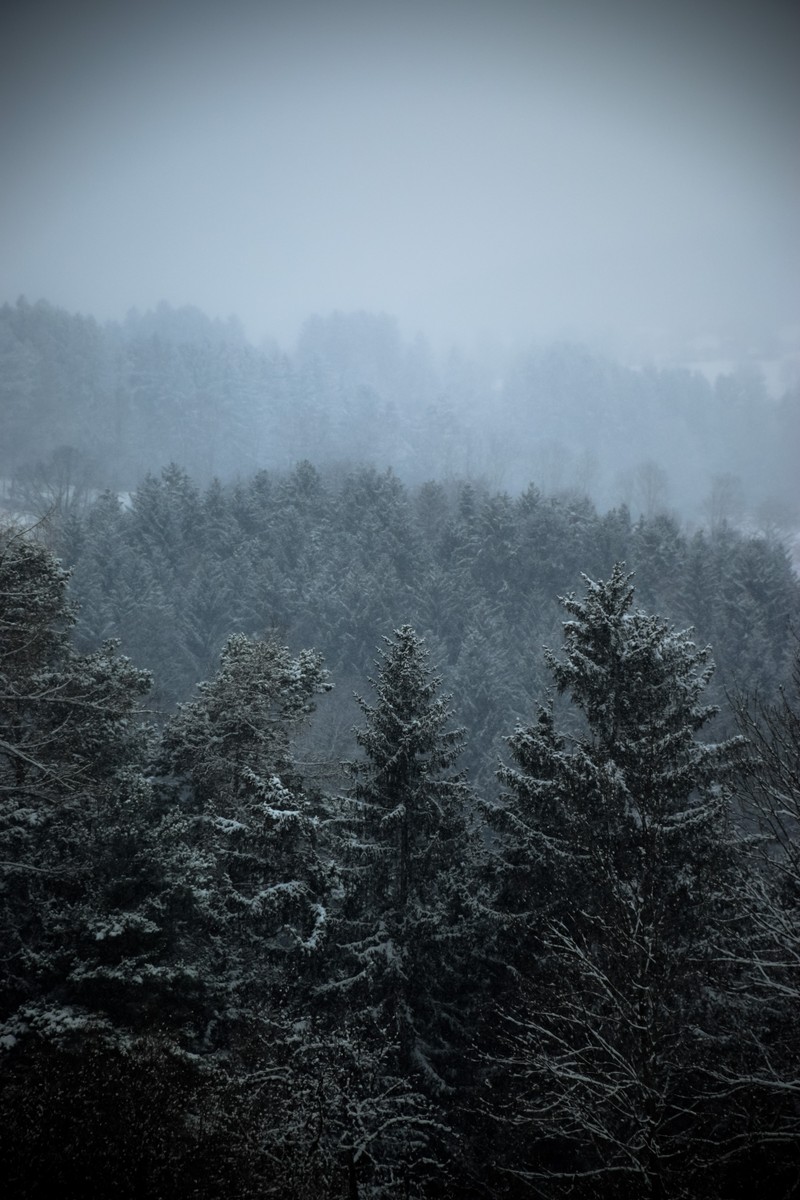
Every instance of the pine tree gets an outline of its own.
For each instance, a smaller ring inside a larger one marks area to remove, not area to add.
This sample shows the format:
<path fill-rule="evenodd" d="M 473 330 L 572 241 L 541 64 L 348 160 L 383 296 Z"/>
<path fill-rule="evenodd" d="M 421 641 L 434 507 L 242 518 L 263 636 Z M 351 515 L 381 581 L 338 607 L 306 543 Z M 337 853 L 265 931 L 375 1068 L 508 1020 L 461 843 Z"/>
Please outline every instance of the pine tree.
<path fill-rule="evenodd" d="M 618 564 L 607 582 L 589 581 L 585 599 L 565 598 L 564 655 L 546 654 L 558 691 L 568 693 L 583 723 L 577 734 L 558 733 L 552 705 L 540 711 L 537 723 L 508 739 L 514 764 L 500 773 L 508 790 L 496 817 L 495 887 L 498 911 L 525 936 L 514 965 L 523 999 L 510 1018 L 506 1065 L 513 1078 L 509 1120 L 524 1131 L 527 1145 L 510 1169 L 540 1188 L 547 1177 L 552 1193 L 585 1187 L 590 1196 L 602 1181 L 603 1195 L 683 1195 L 697 1185 L 704 1166 L 736 1135 L 724 1124 L 731 1114 L 717 1111 L 704 1072 L 724 1059 L 723 1014 L 729 1026 L 729 968 L 720 963 L 719 946 L 731 936 L 733 883 L 738 867 L 724 787 L 737 757 L 736 744 L 706 745 L 696 736 L 715 713 L 700 700 L 711 673 L 708 651 L 697 650 L 686 632 L 675 632 L 663 619 L 634 610 L 631 579 Z"/>
<path fill-rule="evenodd" d="M 102 867 L 93 853 L 107 835 L 109 812 L 130 788 L 136 791 L 135 765 L 142 762 L 135 719 L 137 706 L 149 687 L 149 677 L 116 654 L 112 643 L 91 655 L 75 655 L 68 640 L 74 615 L 66 599 L 67 574 L 44 549 L 20 533 L 4 535 L 0 547 L 0 624 L 3 636 L 0 663 L 0 774 L 3 782 L 0 830 L 5 888 L 2 1017 L 13 1021 L 20 1005 L 44 1002 L 42 998 L 56 992 L 55 1007 L 63 1008 L 65 983 L 72 969 L 83 906 L 96 891 L 96 873 Z"/>
<path fill-rule="evenodd" d="M 739 898 L 751 920 L 748 946 L 735 948 L 737 963 L 745 968 L 748 988 L 754 999 L 751 1017 L 741 1035 L 738 1060 L 717 1072 L 715 1078 L 748 1112 L 753 1169 L 774 1176 L 776 1188 L 795 1174 L 800 1136 L 800 1038 L 796 1021 L 800 998 L 800 714 L 800 646 L 796 645 L 792 676 L 776 703 L 764 702 L 758 694 L 739 696 L 736 707 L 740 728 L 749 741 L 750 752 L 744 769 L 739 773 L 737 790 L 747 834 L 743 840 L 754 867 Z"/>
<path fill-rule="evenodd" d="M 46 1196 L 55 1184 L 62 1196 L 133 1195 L 137 1189 L 178 1188 L 192 1140 L 186 1120 L 195 1100 L 198 1077 L 184 1054 L 183 1028 L 200 1006 L 203 983 L 175 951 L 175 932 L 192 874 L 179 840 L 158 817 L 145 773 L 145 746 L 138 708 L 150 681 L 110 644 L 90 654 L 77 655 L 68 641 L 74 614 L 66 598 L 67 574 L 43 548 L 19 531 L 0 538 L 0 867 L 2 963 L 0 967 L 0 1123 L 5 1137 L 4 1166 L 14 1194 Z"/>
<path fill-rule="evenodd" d="M 440 680 L 430 674 L 426 649 L 411 627 L 405 625 L 387 639 L 375 685 L 376 704 L 358 701 L 367 721 L 355 735 L 365 757 L 350 764 L 354 779 L 353 797 L 358 815 L 356 827 L 364 863 L 357 866 L 356 907 L 385 965 L 384 1003 L 397 1025 L 405 1070 L 418 1071 L 440 1088 L 448 1072 L 442 1025 L 458 1025 L 457 1017 L 443 1021 L 447 993 L 457 1002 L 447 982 L 447 955 L 433 980 L 428 969 L 432 958 L 438 958 L 444 941 L 459 930 L 453 925 L 464 912 L 464 856 L 469 853 L 471 795 L 463 777 L 453 770 L 463 745 L 463 731 L 447 727 L 452 714 L 447 698 L 439 695 Z"/>
<path fill-rule="evenodd" d="M 472 797 L 463 777 L 454 769 L 463 741 L 462 731 L 449 727 L 451 712 L 447 698 L 439 694 L 440 680 L 429 672 L 427 648 L 407 624 L 384 641 L 372 704 L 358 700 L 366 722 L 355 734 L 364 756 L 348 765 L 354 782 L 349 796 L 333 819 L 344 892 L 334 940 L 340 947 L 333 980 L 324 991 L 331 1005 L 338 1004 L 372 1062 L 379 1047 L 392 1047 L 383 1057 L 381 1089 L 372 1096 L 373 1107 L 386 1089 L 406 1097 L 405 1148 L 395 1143 L 392 1154 L 405 1154 L 392 1165 L 397 1177 L 414 1190 L 435 1160 L 441 1173 L 454 1170 L 443 1165 L 442 1128 L 465 1080 L 464 1054 L 470 1035 L 469 956 L 470 919 L 469 870 L 473 851 L 470 824 Z"/>
<path fill-rule="evenodd" d="M 190 840 L 207 865 L 210 881 L 206 915 L 210 957 L 204 968 L 220 987 L 220 1008 L 214 1018 L 224 1045 L 235 1027 L 246 1040 L 253 1009 L 277 1003 L 289 991 L 297 992 L 299 966 L 322 940 L 326 918 L 324 872 L 316 847 L 316 817 L 292 758 L 291 739 L 313 710 L 315 696 L 329 687 L 320 655 L 304 650 L 297 657 L 276 642 L 233 635 L 224 646 L 216 678 L 198 685 L 198 699 L 181 706 L 163 731 L 160 767 L 163 790 L 184 813 L 191 827 Z"/>
<path fill-rule="evenodd" d="M 207 980 L 208 1007 L 197 1049 L 228 1071 L 228 1082 L 218 1098 L 218 1118 L 232 1162 L 229 1185 L 247 1195 L 312 1197 L 324 1193 L 329 1165 L 318 1127 L 329 1074 L 327 1044 L 314 1033 L 311 997 L 321 978 L 329 920 L 330 871 L 318 848 L 320 798 L 304 781 L 294 759 L 292 741 L 314 709 L 315 697 L 330 688 L 320 655 L 305 650 L 296 655 L 273 639 L 253 639 L 238 633 L 225 643 L 216 677 L 198 685 L 196 700 L 181 706 L 164 728 L 158 764 L 158 788 L 165 804 L 185 822 L 187 843 L 204 873 L 205 889 L 194 908 L 194 926 L 185 930 L 184 950 Z"/>

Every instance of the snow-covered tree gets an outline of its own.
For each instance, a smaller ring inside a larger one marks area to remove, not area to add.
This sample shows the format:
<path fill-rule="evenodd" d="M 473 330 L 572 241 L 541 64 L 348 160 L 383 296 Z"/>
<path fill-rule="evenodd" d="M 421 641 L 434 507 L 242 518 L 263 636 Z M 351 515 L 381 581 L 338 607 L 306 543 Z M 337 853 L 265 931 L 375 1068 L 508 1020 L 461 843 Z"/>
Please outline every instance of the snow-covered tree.
<path fill-rule="evenodd" d="M 249 1176 L 257 1181 L 255 1196 L 316 1200 L 321 1196 L 351 1200 L 393 1200 L 397 1196 L 420 1197 L 427 1194 L 412 1168 L 423 1167 L 422 1176 L 430 1176 L 436 1164 L 431 1152 L 432 1141 L 446 1132 L 436 1108 L 396 1071 L 396 1044 L 389 1031 L 363 1013 L 350 1015 L 322 989 L 322 1002 L 284 1028 L 280 1056 L 273 1050 L 253 1072 L 229 1126 L 236 1159 L 250 1163 Z"/>
<path fill-rule="evenodd" d="M 112 644 L 91 655 L 76 655 L 69 646 L 69 629 L 74 618 L 66 597 L 67 576 L 54 558 L 21 533 L 5 533 L 0 544 L 0 776 L 0 831 L 4 893 L 3 920 L 2 1018 L 25 1023 L 19 1013 L 29 1005 L 54 1004 L 59 1011 L 63 1008 L 68 978 L 74 980 L 79 933 L 97 896 L 108 846 L 109 815 L 124 795 L 130 799 L 144 782 L 136 778 L 135 765 L 142 762 L 136 710 L 149 685 L 148 676 L 114 653 Z"/>
<path fill-rule="evenodd" d="M 563 656 L 546 653 L 559 692 L 568 693 L 582 721 L 575 733 L 558 733 L 552 705 L 541 710 L 537 722 L 508 739 L 513 762 L 500 773 L 507 790 L 494 820 L 498 837 L 494 846 L 496 907 L 508 928 L 521 934 L 514 964 L 521 999 L 509 1016 L 504 1066 L 512 1075 L 511 1099 L 502 1093 L 500 1108 L 528 1143 L 515 1162 L 505 1164 L 516 1177 L 554 1194 L 584 1188 L 586 1195 L 662 1196 L 689 1194 L 704 1166 L 732 1144 L 727 1112 L 713 1101 L 705 1072 L 725 1060 L 726 1047 L 720 1025 L 730 1028 L 730 965 L 720 962 L 720 945 L 729 942 L 734 924 L 731 897 L 738 867 L 725 787 L 737 755 L 736 744 L 705 744 L 697 736 L 715 712 L 700 700 L 711 673 L 708 653 L 662 619 L 634 610 L 632 580 L 618 564 L 607 582 L 587 581 L 585 598 L 566 597 Z"/>
<path fill-rule="evenodd" d="M 796 1170 L 796 1149 L 800 1139 L 800 1038 L 797 1021 L 800 998 L 800 646 L 796 645 L 793 675 L 775 703 L 764 703 L 759 696 L 740 696 L 737 703 L 738 722 L 749 743 L 749 757 L 738 778 L 738 792 L 746 834 L 744 842 L 754 867 L 738 897 L 750 920 L 748 945 L 734 947 L 730 956 L 745 971 L 748 989 L 754 1000 L 752 1016 L 742 1033 L 738 1060 L 715 1072 L 716 1083 L 750 1112 L 750 1143 L 756 1162 L 759 1155 L 773 1156 L 776 1181 L 784 1171 L 788 1180 Z"/>
<path fill-rule="evenodd" d="M 180 707 L 163 732 L 160 765 L 162 787 L 190 822 L 189 840 L 205 863 L 209 879 L 205 910 L 206 933 L 204 969 L 220 988 L 219 1001 L 208 1036 L 225 1044 L 235 1028 L 247 1041 L 254 1010 L 263 1012 L 296 989 L 313 950 L 321 948 L 326 922 L 324 869 L 316 848 L 316 817 L 292 758 L 291 739 L 313 710 L 315 696 L 329 687 L 320 655 L 304 650 L 297 657 L 276 642 L 233 635 L 224 647 L 216 677 L 198 685 L 198 698 Z"/>
<path fill-rule="evenodd" d="M 328 926 L 330 870 L 318 847 L 320 797 L 305 783 L 294 759 L 293 740 L 314 710 L 316 696 L 330 688 L 320 654 L 305 650 L 296 655 L 273 639 L 255 639 L 237 633 L 226 642 L 215 677 L 198 685 L 196 699 L 180 706 L 162 733 L 157 788 L 165 804 L 186 824 L 185 838 L 204 874 L 205 888 L 194 907 L 194 927 L 185 929 L 184 950 L 207 982 L 206 1022 L 197 1048 L 229 1074 L 217 1096 L 216 1133 L 224 1138 L 236 1182 L 243 1195 L 310 1197 L 326 1193 L 327 1148 L 317 1127 L 326 1090 L 328 1044 L 314 1034 L 311 996 L 322 975 Z"/>
<path fill-rule="evenodd" d="M 66 597 L 67 575 L 52 556 L 23 532 L 4 532 L 0 540 L 0 935 L 3 948 L 0 976 L 0 1117 L 7 1145 L 3 1164 L 18 1194 L 43 1195 L 55 1183 L 62 1194 L 128 1194 L 125 1179 L 135 1175 L 143 1187 L 169 1186 L 191 1140 L 186 1123 L 196 1076 L 182 1053 L 183 1029 L 197 1008 L 202 985 L 193 968 L 175 953 L 174 940 L 193 875 L 179 839 L 157 815 L 144 771 L 144 747 L 139 706 L 150 679 L 108 645 L 88 655 L 75 654 L 68 639 L 73 614 Z"/>
<path fill-rule="evenodd" d="M 463 744 L 463 731 L 450 727 L 452 712 L 447 697 L 439 694 L 440 680 L 430 672 L 426 647 L 410 626 L 403 626 L 387 639 L 374 684 L 377 702 L 358 701 L 367 721 L 355 736 L 365 755 L 349 765 L 354 778 L 351 802 L 354 815 L 347 847 L 350 851 L 348 911 L 362 936 L 358 954 L 362 966 L 380 963 L 376 980 L 385 1014 L 396 1024 L 405 1071 L 420 1072 L 435 1089 L 443 1087 L 453 1065 L 448 1063 L 446 1029 L 457 1030 L 460 988 L 453 988 L 452 968 L 460 962 L 458 941 L 468 909 L 466 872 L 470 850 L 471 793 L 462 775 L 454 769 Z"/>
<path fill-rule="evenodd" d="M 332 817 L 344 890 L 334 940 L 339 950 L 332 980 L 323 991 L 329 1003 L 344 1013 L 371 1063 L 379 1046 L 392 1048 L 382 1063 L 381 1086 L 372 1098 L 373 1110 L 386 1089 L 407 1099 L 403 1124 L 408 1141 L 404 1159 L 395 1160 L 396 1173 L 414 1193 L 432 1160 L 439 1133 L 435 1120 L 427 1123 L 428 1163 L 419 1151 L 419 1132 L 425 1125 L 426 1101 L 449 1103 L 465 1080 L 464 1052 L 469 1040 L 470 999 L 469 950 L 470 917 L 469 872 L 472 849 L 470 789 L 454 767 L 462 745 L 463 732 L 450 726 L 451 709 L 429 667 L 427 649 L 407 624 L 386 638 L 375 680 L 376 702 L 359 701 L 366 722 L 355 734 L 364 756 L 348 765 L 354 782 L 350 793 Z"/>

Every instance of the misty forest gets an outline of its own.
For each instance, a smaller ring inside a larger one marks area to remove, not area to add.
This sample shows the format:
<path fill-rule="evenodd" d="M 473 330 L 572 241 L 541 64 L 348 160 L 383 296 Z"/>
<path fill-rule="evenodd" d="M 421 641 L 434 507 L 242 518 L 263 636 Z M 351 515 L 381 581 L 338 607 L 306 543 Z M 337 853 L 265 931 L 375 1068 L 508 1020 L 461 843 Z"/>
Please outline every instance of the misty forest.
<path fill-rule="evenodd" d="M 308 319 L 292 353 L 249 342 L 240 326 L 167 305 L 108 324 L 23 299 L 0 309 L 0 504 L 0 817 L 2 912 L 0 1123 L 7 1194 L 16 1197 L 180 1197 L 222 1200 L 424 1197 L 727 1198 L 797 1195 L 800 1187 L 800 584 L 797 573 L 796 447 L 800 444 L 800 393 L 794 384 L 771 396 L 759 370 L 741 367 L 710 378 L 684 365 L 632 367 L 570 342 L 438 357 L 421 338 L 405 342 L 390 317 L 360 313 Z"/>

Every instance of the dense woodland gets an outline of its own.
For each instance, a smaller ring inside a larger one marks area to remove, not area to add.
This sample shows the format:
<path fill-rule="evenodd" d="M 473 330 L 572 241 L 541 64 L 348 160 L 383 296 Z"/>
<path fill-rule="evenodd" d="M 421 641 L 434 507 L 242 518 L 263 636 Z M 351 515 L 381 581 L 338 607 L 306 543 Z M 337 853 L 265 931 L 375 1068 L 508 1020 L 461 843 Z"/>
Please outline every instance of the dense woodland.
<path fill-rule="evenodd" d="M 585 497 L 545 497 L 532 485 L 516 498 L 471 484 L 425 484 L 409 490 L 392 473 L 363 468 L 323 475 L 306 462 L 287 474 L 260 472 L 246 481 L 201 490 L 176 466 L 144 481 L 125 507 L 113 493 L 103 495 L 82 515 L 69 513 L 52 535 L 59 554 L 72 571 L 71 587 L 80 604 L 75 631 L 77 648 L 88 651 L 109 638 L 120 638 L 123 652 L 154 675 L 151 705 L 166 712 L 190 696 L 194 684 L 213 675 L 224 640 L 232 633 L 271 634 L 293 647 L 313 646 L 321 651 L 336 683 L 336 694 L 322 708 L 307 751 L 321 762 L 349 757 L 357 711 L 350 698 L 371 672 L 376 648 L 383 634 L 406 622 L 423 637 L 454 698 L 456 717 L 470 732 L 464 763 L 474 781 L 491 787 L 503 736 L 525 719 L 550 685 L 540 648 L 560 641 L 561 617 L 557 598 L 580 585 L 581 573 L 603 579 L 617 560 L 635 571 L 638 602 L 683 626 L 694 626 L 699 644 L 712 643 L 718 670 L 711 686 L 714 700 L 723 702 L 725 690 L 750 690 L 771 697 L 788 670 L 787 625 L 798 612 L 798 585 L 781 540 L 743 535 L 727 524 L 689 535 L 667 514 L 633 522 L 625 507 L 601 515 Z"/>
<path fill-rule="evenodd" d="M 503 380 L 454 359 L 441 375 L 422 344 L 403 348 L 390 322 L 366 317 L 309 322 L 294 357 L 248 347 L 239 330 L 171 309 L 110 327 L 23 302 L 0 310 L 6 503 L 26 514 L 0 531 L 0 1126 L 7 1195 L 22 1197 L 193 1197 L 197 1200 L 561 1197 L 671 1200 L 796 1195 L 800 1186 L 800 655 L 800 588 L 781 530 L 791 474 L 778 448 L 797 420 L 797 396 L 767 407 L 748 375 L 709 384 L 688 372 L 632 372 L 567 346 L 521 358 Z M 660 411 L 687 476 L 694 475 L 683 512 L 708 500 L 702 529 L 667 509 L 670 443 L 654 459 Z M 567 472 L 601 473 L 613 439 L 633 493 L 605 506 Z M 482 386 L 493 389 L 507 433 L 491 440 Z M 565 431 L 579 413 L 594 460 Z M 765 517 L 757 534 L 741 522 L 745 501 Z M 752 482 L 769 460 L 772 498 Z"/>
<path fill-rule="evenodd" d="M 798 1181 L 800 894 L 796 833 L 800 809 L 800 665 L 791 648 L 800 592 L 780 543 L 720 528 L 688 538 L 669 517 L 633 522 L 623 509 L 599 515 L 589 502 L 430 484 L 407 491 L 394 475 L 364 468 L 326 480 L 307 463 L 290 473 L 198 490 L 178 467 L 146 480 L 126 507 L 111 493 L 36 530 L 5 529 L 0 550 L 0 764 L 3 891 L 0 1126 L 10 1195 L 256 1197 L 751 1196 L 753 1185 L 793 1195 Z M 708 634 L 717 638 L 729 691 L 716 718 Z M 704 640 L 676 627 L 693 619 Z"/>

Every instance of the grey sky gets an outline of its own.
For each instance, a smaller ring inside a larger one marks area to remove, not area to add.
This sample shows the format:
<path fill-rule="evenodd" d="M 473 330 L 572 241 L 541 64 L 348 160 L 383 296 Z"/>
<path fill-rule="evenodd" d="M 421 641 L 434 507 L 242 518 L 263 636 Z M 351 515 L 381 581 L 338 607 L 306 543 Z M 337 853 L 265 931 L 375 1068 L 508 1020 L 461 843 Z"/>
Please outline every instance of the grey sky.
<path fill-rule="evenodd" d="M 4 8 L 0 94 L 0 300 L 41 298 L 106 319 L 166 301 L 196 304 L 212 315 L 239 314 L 251 335 L 291 342 L 302 319 L 314 311 L 364 309 L 394 312 L 408 334 L 420 329 L 437 339 L 602 334 L 670 327 L 695 331 L 732 326 L 747 334 L 800 320 L 800 70 L 800 17 L 790 3 L 671 3 L 399 0 L 313 3 L 46 3 L 18 0 Z"/>

